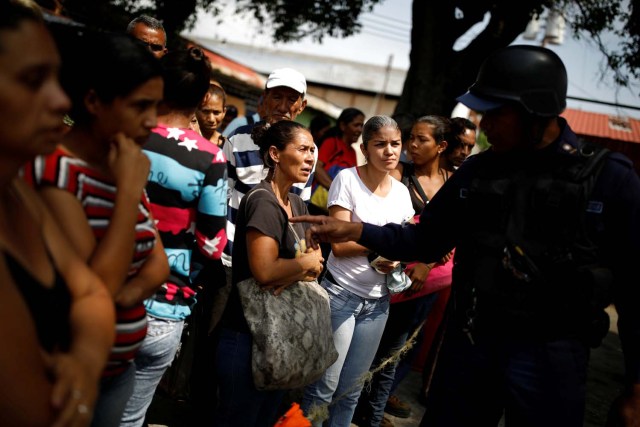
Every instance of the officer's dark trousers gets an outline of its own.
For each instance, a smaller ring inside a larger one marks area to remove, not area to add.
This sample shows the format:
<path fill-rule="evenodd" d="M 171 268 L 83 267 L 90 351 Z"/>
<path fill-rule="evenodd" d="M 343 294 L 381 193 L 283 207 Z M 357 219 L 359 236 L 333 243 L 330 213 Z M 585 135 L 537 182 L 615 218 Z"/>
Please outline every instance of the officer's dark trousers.
<path fill-rule="evenodd" d="M 589 354 L 589 347 L 577 339 L 568 339 L 549 342 L 539 342 L 491 337 L 476 337 L 474 346 L 460 328 L 450 324 L 447 330 L 431 388 L 427 400 L 427 408 L 420 427 L 496 427 L 504 414 L 506 427 L 552 427 L 582 427 L 585 407 L 586 379 Z"/>

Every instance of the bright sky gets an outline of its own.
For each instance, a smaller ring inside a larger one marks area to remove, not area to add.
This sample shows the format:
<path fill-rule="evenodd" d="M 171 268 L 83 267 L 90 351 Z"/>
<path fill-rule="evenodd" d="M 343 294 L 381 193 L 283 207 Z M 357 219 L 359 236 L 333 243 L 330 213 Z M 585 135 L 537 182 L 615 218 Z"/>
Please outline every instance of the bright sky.
<path fill-rule="evenodd" d="M 243 17 L 234 14 L 235 0 L 221 0 L 220 4 L 228 3 L 219 18 L 200 14 L 191 35 L 224 41 L 251 44 L 258 47 L 266 46 L 286 51 L 301 52 L 321 56 L 334 57 L 386 66 L 391 54 L 394 68 L 408 69 L 409 63 L 411 19 L 411 8 L 412 0 L 385 0 L 374 8 L 372 12 L 361 15 L 360 21 L 363 25 L 362 31 L 358 34 L 345 39 L 325 38 L 322 44 L 306 39 L 286 44 L 280 43 L 276 44 L 271 40 L 269 28 L 264 27 L 261 33 L 259 23 L 250 17 Z M 640 81 L 635 81 L 631 88 L 616 88 L 610 75 L 602 77 L 601 72 L 603 57 L 593 43 L 584 40 L 576 41 L 567 32 L 562 45 L 547 45 L 563 59 L 569 75 L 569 96 L 590 99 L 640 107 Z M 589 111 L 640 117 L 640 110 L 616 108 L 598 104 L 568 100 L 569 107 Z M 541 35 L 537 41 L 528 41 L 518 38 L 515 43 L 540 43 Z M 619 40 L 610 38 L 606 41 L 614 46 Z M 458 42 L 464 45 L 471 35 L 462 38 Z"/>

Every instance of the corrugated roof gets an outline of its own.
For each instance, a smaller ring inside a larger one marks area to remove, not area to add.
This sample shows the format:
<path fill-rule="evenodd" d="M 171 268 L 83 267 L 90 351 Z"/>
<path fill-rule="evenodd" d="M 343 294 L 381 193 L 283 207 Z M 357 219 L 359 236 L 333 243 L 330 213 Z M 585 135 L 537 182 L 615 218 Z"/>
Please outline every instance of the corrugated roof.
<path fill-rule="evenodd" d="M 204 48 L 203 51 L 210 61 L 213 68 L 223 74 L 241 81 L 247 84 L 262 90 L 267 80 L 261 75 L 250 68 L 216 53 Z"/>
<path fill-rule="evenodd" d="M 592 136 L 596 137 L 628 142 L 640 143 L 640 120 L 634 118 L 613 116 L 605 114 L 589 112 L 571 109 L 567 109 L 560 115 L 566 118 L 573 131 L 580 135 Z"/>
<path fill-rule="evenodd" d="M 385 85 L 386 66 L 382 66 L 316 55 L 312 53 L 300 53 L 230 42 L 221 43 L 213 39 L 183 34 L 183 37 L 193 41 L 203 47 L 243 64 L 252 64 L 253 69 L 267 75 L 271 70 L 282 67 L 291 67 L 301 72 L 310 83 L 334 85 L 350 89 L 363 90 L 378 93 L 384 89 L 385 94 L 399 96 L 402 92 L 407 70 L 392 67 L 388 74 L 388 80 Z"/>
<path fill-rule="evenodd" d="M 223 74 L 236 79 L 261 90 L 265 88 L 266 77 L 247 66 L 214 52 L 207 47 L 187 39 L 191 43 L 197 45 L 202 48 L 205 54 L 209 59 L 213 68 Z M 322 98 L 307 93 L 305 97 L 307 101 L 307 105 L 326 114 L 335 119 L 338 117 L 342 110 L 341 108 Z"/>

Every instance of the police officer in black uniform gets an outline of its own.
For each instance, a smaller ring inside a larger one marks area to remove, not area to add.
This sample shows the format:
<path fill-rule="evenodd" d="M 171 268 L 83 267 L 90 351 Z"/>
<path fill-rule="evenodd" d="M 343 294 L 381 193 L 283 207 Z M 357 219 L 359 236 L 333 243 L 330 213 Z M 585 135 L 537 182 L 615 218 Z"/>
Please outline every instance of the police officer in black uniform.
<path fill-rule="evenodd" d="M 298 217 L 297 221 L 314 222 L 309 239 L 337 242 L 353 240 L 390 259 L 435 261 L 455 247 L 451 312 L 422 423 L 424 427 L 496 426 L 503 415 L 507 426 L 583 426 L 589 349 L 598 345 L 608 330 L 608 317 L 603 309 L 614 301 L 619 315 L 618 326 L 626 363 L 626 390 L 616 403 L 624 425 L 640 424 L 640 285 L 635 267 L 640 259 L 640 179 L 625 156 L 580 141 L 560 114 L 566 106 L 567 73 L 561 59 L 549 49 L 532 46 L 510 46 L 492 53 L 481 66 L 475 83 L 457 100 L 484 115 L 480 125 L 492 146 L 489 150 L 468 158 L 425 208 L 418 225 L 390 225 L 379 227 L 367 224 L 341 222 L 328 217 Z"/>

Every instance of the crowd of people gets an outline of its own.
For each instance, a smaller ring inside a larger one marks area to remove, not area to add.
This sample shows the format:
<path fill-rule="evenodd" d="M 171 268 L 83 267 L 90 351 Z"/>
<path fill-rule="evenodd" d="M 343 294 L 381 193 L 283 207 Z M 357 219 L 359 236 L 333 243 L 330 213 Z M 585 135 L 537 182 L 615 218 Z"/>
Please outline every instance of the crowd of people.
<path fill-rule="evenodd" d="M 0 177 L 0 270 L 2 291 L 0 335 L 10 350 L 0 352 L 3 423 L 13 426 L 141 426 L 162 380 L 172 370 L 182 370 L 198 414 L 207 413 L 206 426 L 274 426 L 296 398 L 300 404 L 287 413 L 302 426 L 393 427 L 385 412 L 406 418 L 412 410 L 395 393 L 415 358 L 426 321 L 436 332 L 437 356 L 421 362 L 430 373 L 422 427 L 496 426 L 503 416 L 507 426 L 582 426 L 589 348 L 597 346 L 608 330 L 607 305 L 616 303 L 627 374 L 624 392 L 614 403 L 610 422 L 633 427 L 640 419 L 640 316 L 638 287 L 633 285 L 633 262 L 640 254 L 640 180 L 630 161 L 621 154 L 578 140 L 560 114 L 566 106 L 567 74 L 561 60 L 547 48 L 514 45 L 492 53 L 481 66 L 476 82 L 457 100 L 482 115 L 480 126 L 464 117 L 367 115 L 357 108 L 346 107 L 334 123 L 319 115 L 307 127 L 295 121 L 306 108 L 307 81 L 296 69 L 278 68 L 270 72 L 254 113 L 238 117 L 204 52 L 198 47 L 168 49 L 162 22 L 145 15 L 134 18 L 122 33 L 49 24 L 32 0 L 3 0 L 0 15 Z M 263 292 L 277 298 L 295 288 L 317 293 L 319 302 L 302 317 L 325 317 L 335 356 L 315 375 L 294 388 L 257 382 L 256 353 L 295 376 L 297 362 L 265 351 L 246 315 L 256 301 L 247 301 L 240 289 L 249 279 Z M 485 133 L 492 148 L 471 156 L 479 132 Z M 192 345 L 186 362 L 172 366 L 180 349 Z M 440 318 L 430 311 L 438 298 L 447 306 Z"/>

